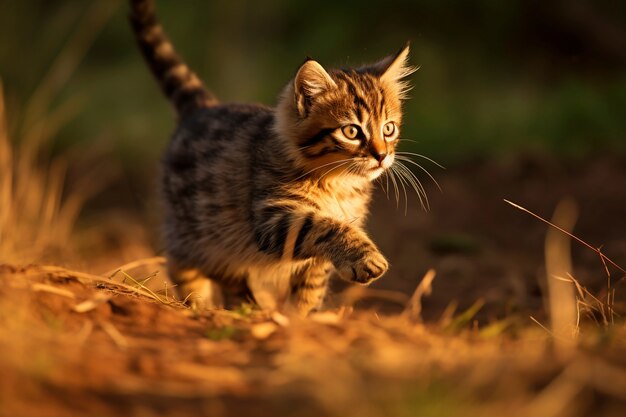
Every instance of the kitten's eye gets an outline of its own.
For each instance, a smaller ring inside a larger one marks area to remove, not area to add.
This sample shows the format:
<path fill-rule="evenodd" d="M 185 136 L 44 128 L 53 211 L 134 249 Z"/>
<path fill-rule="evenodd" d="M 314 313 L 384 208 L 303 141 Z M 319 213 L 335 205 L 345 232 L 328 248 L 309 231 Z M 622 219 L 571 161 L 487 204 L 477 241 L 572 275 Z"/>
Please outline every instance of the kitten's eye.
<path fill-rule="evenodd" d="M 383 127 L 383 136 L 384 134 L 386 140 L 390 141 L 394 139 L 397 131 L 397 127 L 395 123 L 393 122 L 387 122 Z"/>
<path fill-rule="evenodd" d="M 359 128 L 354 125 L 347 125 L 342 128 L 342 132 L 344 136 L 348 139 L 355 139 L 357 136 L 359 132 Z"/>

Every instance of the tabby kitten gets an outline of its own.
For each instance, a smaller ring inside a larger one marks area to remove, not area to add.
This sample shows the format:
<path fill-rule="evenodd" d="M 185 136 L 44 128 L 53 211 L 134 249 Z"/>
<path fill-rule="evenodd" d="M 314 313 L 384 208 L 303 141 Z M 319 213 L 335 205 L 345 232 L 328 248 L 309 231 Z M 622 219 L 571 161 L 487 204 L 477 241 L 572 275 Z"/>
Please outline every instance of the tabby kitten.
<path fill-rule="evenodd" d="M 403 79 L 415 70 L 407 64 L 409 46 L 375 64 L 355 69 L 327 70 L 311 58 L 305 61 L 281 94 L 276 108 L 247 104 L 220 104 L 177 54 L 156 19 L 153 0 L 132 0 L 131 20 L 142 54 L 178 114 L 179 124 L 163 158 L 162 185 L 165 207 L 164 230 L 169 273 L 181 297 L 198 308 L 213 308 L 222 305 L 221 289 L 248 288 L 258 304 L 265 309 L 290 309 L 305 314 L 321 306 L 330 274 L 334 271 L 343 279 L 366 285 L 383 275 L 389 267 L 387 261 L 363 230 L 374 180 L 393 164 L 402 117 L 401 104 L 408 86 Z"/>

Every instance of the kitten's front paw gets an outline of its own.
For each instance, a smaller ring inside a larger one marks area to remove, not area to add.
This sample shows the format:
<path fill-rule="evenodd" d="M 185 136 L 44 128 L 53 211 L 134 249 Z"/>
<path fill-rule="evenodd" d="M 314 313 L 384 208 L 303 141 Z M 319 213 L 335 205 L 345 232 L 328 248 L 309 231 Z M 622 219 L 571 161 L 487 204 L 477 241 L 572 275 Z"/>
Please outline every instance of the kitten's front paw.
<path fill-rule="evenodd" d="M 340 268 L 338 270 L 339 275 L 345 280 L 361 284 L 366 285 L 379 278 L 388 270 L 388 262 L 381 253 L 376 250 L 372 250 L 364 253 L 362 257 L 355 262 L 344 265 Z"/>

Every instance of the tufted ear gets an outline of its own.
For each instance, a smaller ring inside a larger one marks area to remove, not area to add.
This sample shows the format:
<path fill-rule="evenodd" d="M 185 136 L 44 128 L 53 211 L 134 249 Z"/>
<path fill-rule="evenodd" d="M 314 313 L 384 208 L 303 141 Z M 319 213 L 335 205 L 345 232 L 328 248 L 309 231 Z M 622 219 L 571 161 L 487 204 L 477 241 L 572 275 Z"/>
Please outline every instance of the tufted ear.
<path fill-rule="evenodd" d="M 396 91 L 398 98 L 402 100 L 408 98 L 408 93 L 412 88 L 409 81 L 402 79 L 415 72 L 418 68 L 412 66 L 408 63 L 409 51 L 409 42 L 397 53 L 387 57 L 375 64 L 365 68 L 365 70 L 379 77 L 379 79 Z"/>
<path fill-rule="evenodd" d="M 305 117 L 308 114 L 311 104 L 315 97 L 331 89 L 336 88 L 336 85 L 328 73 L 319 63 L 309 58 L 299 69 L 294 80 L 294 90 L 296 106 L 301 117 Z"/>
<path fill-rule="evenodd" d="M 396 82 L 408 76 L 417 70 L 415 67 L 411 66 L 408 62 L 410 47 L 408 41 L 407 44 L 398 52 L 394 55 L 389 56 L 380 61 L 372 66 L 372 72 L 380 77 L 381 80 L 392 82 Z"/>

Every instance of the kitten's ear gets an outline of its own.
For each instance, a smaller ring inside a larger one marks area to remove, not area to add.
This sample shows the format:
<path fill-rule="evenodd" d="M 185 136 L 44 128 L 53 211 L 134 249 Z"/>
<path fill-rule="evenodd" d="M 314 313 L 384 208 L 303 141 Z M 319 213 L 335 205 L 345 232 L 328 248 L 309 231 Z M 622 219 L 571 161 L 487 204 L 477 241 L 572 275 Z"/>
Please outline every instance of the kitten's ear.
<path fill-rule="evenodd" d="M 299 69 L 294 80 L 294 84 L 295 102 L 299 113 L 303 118 L 307 114 L 312 101 L 316 96 L 336 87 L 335 83 L 327 72 L 319 63 L 309 58 Z"/>
<path fill-rule="evenodd" d="M 392 82 L 396 82 L 408 76 L 416 71 L 416 68 L 410 65 L 408 61 L 410 47 L 408 42 L 397 54 L 385 58 L 374 66 L 374 72 L 383 80 Z"/>

